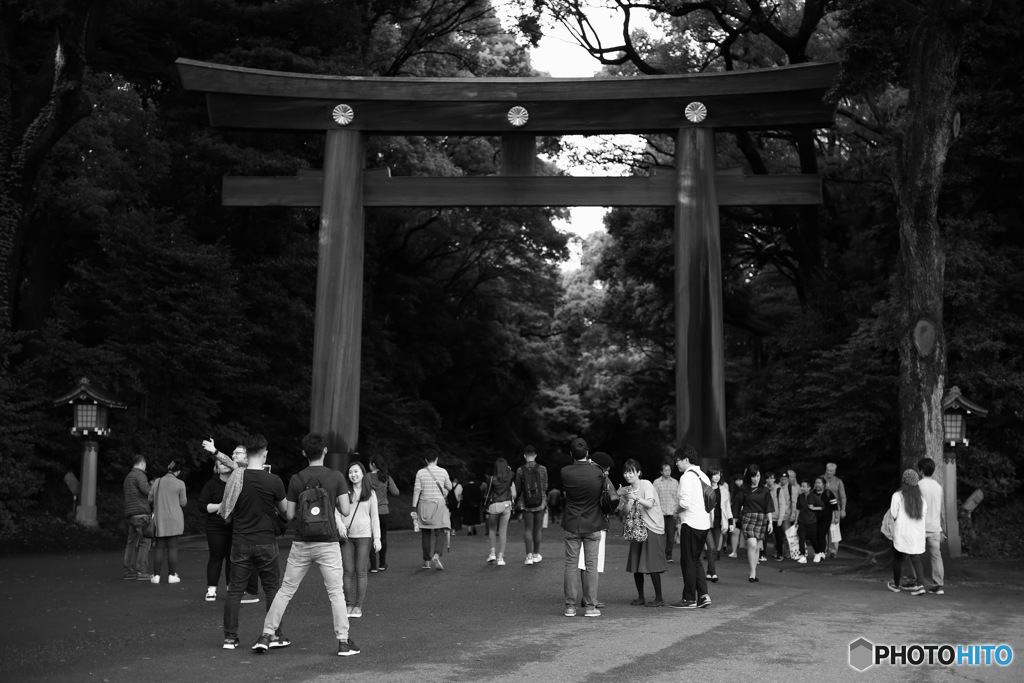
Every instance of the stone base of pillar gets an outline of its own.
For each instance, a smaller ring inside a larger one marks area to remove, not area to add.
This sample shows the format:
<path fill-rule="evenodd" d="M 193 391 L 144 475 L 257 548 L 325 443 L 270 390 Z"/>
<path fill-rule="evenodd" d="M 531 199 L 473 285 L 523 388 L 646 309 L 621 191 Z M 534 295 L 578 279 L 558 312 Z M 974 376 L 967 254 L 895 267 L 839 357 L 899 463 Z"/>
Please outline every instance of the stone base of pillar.
<path fill-rule="evenodd" d="M 92 529 L 98 528 L 97 513 L 97 507 L 94 505 L 90 506 L 80 505 L 76 508 L 75 515 L 75 522 L 80 525 L 87 528 Z"/>

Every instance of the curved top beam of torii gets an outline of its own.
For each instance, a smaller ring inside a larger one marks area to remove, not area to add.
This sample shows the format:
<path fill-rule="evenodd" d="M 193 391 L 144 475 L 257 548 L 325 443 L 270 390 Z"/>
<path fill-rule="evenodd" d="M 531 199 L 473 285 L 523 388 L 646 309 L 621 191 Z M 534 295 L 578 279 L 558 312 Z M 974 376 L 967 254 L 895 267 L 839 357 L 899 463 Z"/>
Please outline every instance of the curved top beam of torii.
<path fill-rule="evenodd" d="M 539 135 L 667 132 L 694 125 L 722 130 L 832 125 L 833 108 L 823 100 L 840 68 L 835 62 L 805 64 L 765 70 L 639 77 L 544 78 L 381 78 L 329 76 L 261 70 L 180 59 L 175 63 L 185 89 L 206 92 L 211 125 L 222 127 L 276 129 L 332 130 L 343 128 L 379 134 L 496 134 L 518 132 Z"/>

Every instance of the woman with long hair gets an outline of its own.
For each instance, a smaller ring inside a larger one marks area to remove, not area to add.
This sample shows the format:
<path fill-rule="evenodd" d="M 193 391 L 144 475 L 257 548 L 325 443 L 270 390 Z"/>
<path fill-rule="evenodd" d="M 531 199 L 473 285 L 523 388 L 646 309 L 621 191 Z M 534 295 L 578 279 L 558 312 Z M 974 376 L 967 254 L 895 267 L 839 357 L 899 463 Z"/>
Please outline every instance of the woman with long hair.
<path fill-rule="evenodd" d="M 516 494 L 512 471 L 505 458 L 498 458 L 495 462 L 494 472 L 489 479 L 486 501 L 489 524 L 488 532 L 491 545 L 487 563 L 502 566 L 506 564 L 503 556 L 506 545 L 507 535 L 507 528 Z"/>
<path fill-rule="evenodd" d="M 367 478 L 377 500 L 381 547 L 379 552 L 371 553 L 371 558 L 370 572 L 384 571 L 388 568 L 386 556 L 388 546 L 387 539 L 387 533 L 389 514 L 389 494 L 395 496 L 399 495 L 399 491 L 393 480 L 389 475 L 387 460 L 379 455 L 373 455 L 369 461 L 370 472 Z"/>
<path fill-rule="evenodd" d="M 729 529 L 732 521 L 731 500 L 727 485 L 722 482 L 722 473 L 719 467 L 711 467 L 708 472 L 708 476 L 715 493 L 715 505 L 710 514 L 711 520 L 710 530 L 706 537 L 705 549 L 707 557 L 707 579 L 712 582 L 718 582 L 716 564 L 722 547 L 723 533 Z"/>
<path fill-rule="evenodd" d="M 761 485 L 761 474 L 758 466 L 753 464 L 747 467 L 744 477 L 744 483 L 734 503 L 736 515 L 740 520 L 741 536 L 746 540 L 749 571 L 748 581 L 752 583 L 760 581 L 756 575 L 759 558 L 759 545 L 772 530 L 771 514 L 774 510 L 771 494 L 766 487 Z"/>
<path fill-rule="evenodd" d="M 732 520 L 729 533 L 730 550 L 728 557 L 733 558 L 737 558 L 740 545 L 741 531 L 734 507 L 730 509 L 730 516 Z M 744 476 L 741 474 L 734 477 L 733 483 L 729 489 L 731 505 L 734 505 L 743 487 Z"/>
<path fill-rule="evenodd" d="M 662 595 L 661 576 L 667 569 L 664 521 L 657 492 L 653 484 L 641 478 L 641 467 L 637 460 L 629 458 L 624 465 L 623 473 L 626 484 L 618 490 L 621 508 L 626 508 L 626 527 L 632 534 L 637 518 L 641 521 L 646 532 L 644 541 L 631 538 L 627 556 L 626 571 L 633 574 L 638 596 L 630 604 L 634 606 L 663 607 L 665 603 Z M 647 602 L 644 593 L 644 575 L 649 575 L 655 592 L 654 600 Z"/>
<path fill-rule="evenodd" d="M 232 535 L 232 524 L 221 517 L 219 513 L 227 482 L 233 470 L 225 463 L 218 461 L 213 464 L 214 475 L 205 485 L 198 499 L 200 508 L 205 513 L 205 530 L 209 554 L 206 570 L 207 582 L 206 601 L 211 602 L 217 600 L 217 588 L 223 567 L 226 581 L 229 586 L 231 569 L 230 554 Z M 241 602 L 247 604 L 257 602 L 258 575 L 253 572 Z M 245 446 L 238 446 L 232 456 L 236 461 L 245 461 Z"/>
<path fill-rule="evenodd" d="M 917 577 L 925 576 L 920 558 L 926 549 L 926 531 L 925 518 L 927 511 L 927 503 L 923 498 L 918 484 L 919 476 L 916 470 L 908 469 L 903 473 L 901 488 L 892 495 L 889 513 L 893 518 L 892 538 L 893 552 L 892 581 L 887 582 L 887 588 L 894 592 L 901 592 L 900 582 L 905 559 L 909 559 Z M 926 592 L 924 586 L 916 583 L 907 589 L 914 595 L 920 595 Z"/>
<path fill-rule="evenodd" d="M 376 495 L 371 487 L 362 463 L 354 461 L 348 467 L 350 513 L 342 518 L 347 530 L 348 540 L 341 545 L 343 568 L 343 583 L 349 618 L 357 618 L 362 616 L 362 607 L 366 592 L 370 553 L 381 549 L 381 533 Z"/>
<path fill-rule="evenodd" d="M 182 535 L 184 530 L 184 517 L 183 510 L 187 503 L 185 485 L 179 478 L 182 466 L 175 460 L 171 460 L 167 467 L 167 473 L 152 485 L 149 495 L 149 500 L 153 505 L 155 528 L 155 557 L 153 575 L 150 580 L 152 584 L 160 584 L 165 558 L 168 566 L 167 583 L 179 583 L 180 579 L 177 573 L 178 557 L 178 537 Z"/>

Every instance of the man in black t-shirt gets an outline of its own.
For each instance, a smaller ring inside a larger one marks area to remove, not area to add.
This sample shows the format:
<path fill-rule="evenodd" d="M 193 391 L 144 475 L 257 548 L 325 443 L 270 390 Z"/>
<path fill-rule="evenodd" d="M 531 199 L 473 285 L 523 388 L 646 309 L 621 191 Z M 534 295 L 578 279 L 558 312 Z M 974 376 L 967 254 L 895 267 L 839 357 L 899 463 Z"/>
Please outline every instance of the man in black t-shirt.
<path fill-rule="evenodd" d="M 338 538 L 327 538 L 320 536 L 305 538 L 300 536 L 292 543 L 281 588 L 275 596 L 264 621 L 263 633 L 252 649 L 259 654 L 273 647 L 281 621 L 290 601 L 310 568 L 319 566 L 331 604 L 334 631 L 339 644 L 338 656 L 358 655 L 359 649 L 349 637 L 349 620 L 343 586 L 343 564 Z M 305 489 L 318 486 L 326 489 L 331 509 L 326 511 L 329 516 L 334 514 L 333 505 L 343 516 L 350 513 L 349 489 L 343 473 L 325 467 L 323 463 L 327 450 L 321 435 L 311 432 L 302 441 L 303 452 L 309 463 L 307 467 L 290 479 L 286 497 L 286 515 L 288 520 L 294 519 L 297 513 L 299 498 Z"/>
<path fill-rule="evenodd" d="M 227 592 L 224 613 L 224 649 L 235 649 L 238 645 L 238 621 L 242 595 L 253 571 L 258 574 L 266 595 L 268 609 L 278 591 L 281 582 L 277 542 L 272 515 L 286 513 L 284 485 L 280 478 L 264 470 L 267 453 L 267 442 L 263 436 L 257 434 L 249 438 L 246 444 L 248 463 L 243 475 L 243 484 L 232 512 L 233 532 L 230 558 L 232 566 L 230 585 Z M 274 637 L 274 647 L 286 647 L 290 642 L 279 630 Z"/>

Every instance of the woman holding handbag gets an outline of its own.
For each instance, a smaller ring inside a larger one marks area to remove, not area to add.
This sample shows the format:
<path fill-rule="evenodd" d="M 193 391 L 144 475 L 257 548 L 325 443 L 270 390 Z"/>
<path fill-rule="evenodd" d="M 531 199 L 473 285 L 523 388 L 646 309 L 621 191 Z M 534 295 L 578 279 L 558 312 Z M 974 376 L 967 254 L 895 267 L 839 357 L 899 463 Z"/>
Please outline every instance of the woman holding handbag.
<path fill-rule="evenodd" d="M 507 539 L 507 528 L 516 494 L 515 484 L 513 480 L 513 474 L 505 458 L 498 458 L 495 462 L 494 474 L 490 477 L 488 485 L 488 496 L 486 501 L 489 524 L 488 532 L 491 544 L 490 552 L 486 563 L 501 566 L 506 564 L 503 556 Z M 495 555 L 496 541 L 498 551 Z"/>
<path fill-rule="evenodd" d="M 634 606 L 663 607 L 665 603 L 662 595 L 661 576 L 667 569 L 667 560 L 665 552 L 665 532 L 664 521 L 657 492 L 652 483 L 641 478 L 640 463 L 632 458 L 625 462 L 623 473 L 626 484 L 618 490 L 620 508 L 625 508 L 624 525 L 624 536 L 630 543 L 625 571 L 633 573 L 638 595 L 630 604 Z M 644 574 L 649 575 L 655 594 L 653 601 L 647 602 L 644 595 Z"/>
<path fill-rule="evenodd" d="M 453 488 L 447 471 L 436 464 L 440 454 L 434 449 L 429 449 L 424 456 L 425 466 L 416 472 L 412 501 L 417 515 L 420 529 L 424 569 L 444 570 L 440 559 L 444 550 L 443 538 L 446 530 L 452 528 L 446 502 L 447 493 Z"/>
<path fill-rule="evenodd" d="M 153 575 L 150 582 L 159 585 L 165 557 L 168 565 L 167 583 L 179 583 L 180 579 L 177 574 L 178 554 L 177 540 L 184 532 L 184 519 L 183 510 L 187 503 L 185 485 L 179 478 L 182 467 L 173 459 L 167 466 L 167 473 L 152 485 L 149 495 L 149 500 L 153 505 L 153 516 L 155 527 L 155 554 Z"/>
<path fill-rule="evenodd" d="M 354 461 L 348 467 L 350 514 L 342 517 L 344 525 L 347 530 L 347 541 L 341 545 L 343 570 L 343 585 L 349 618 L 362 617 L 362 607 L 367 588 L 370 553 L 379 551 L 381 547 L 381 534 L 377 498 L 371 487 L 362 463 Z"/>

